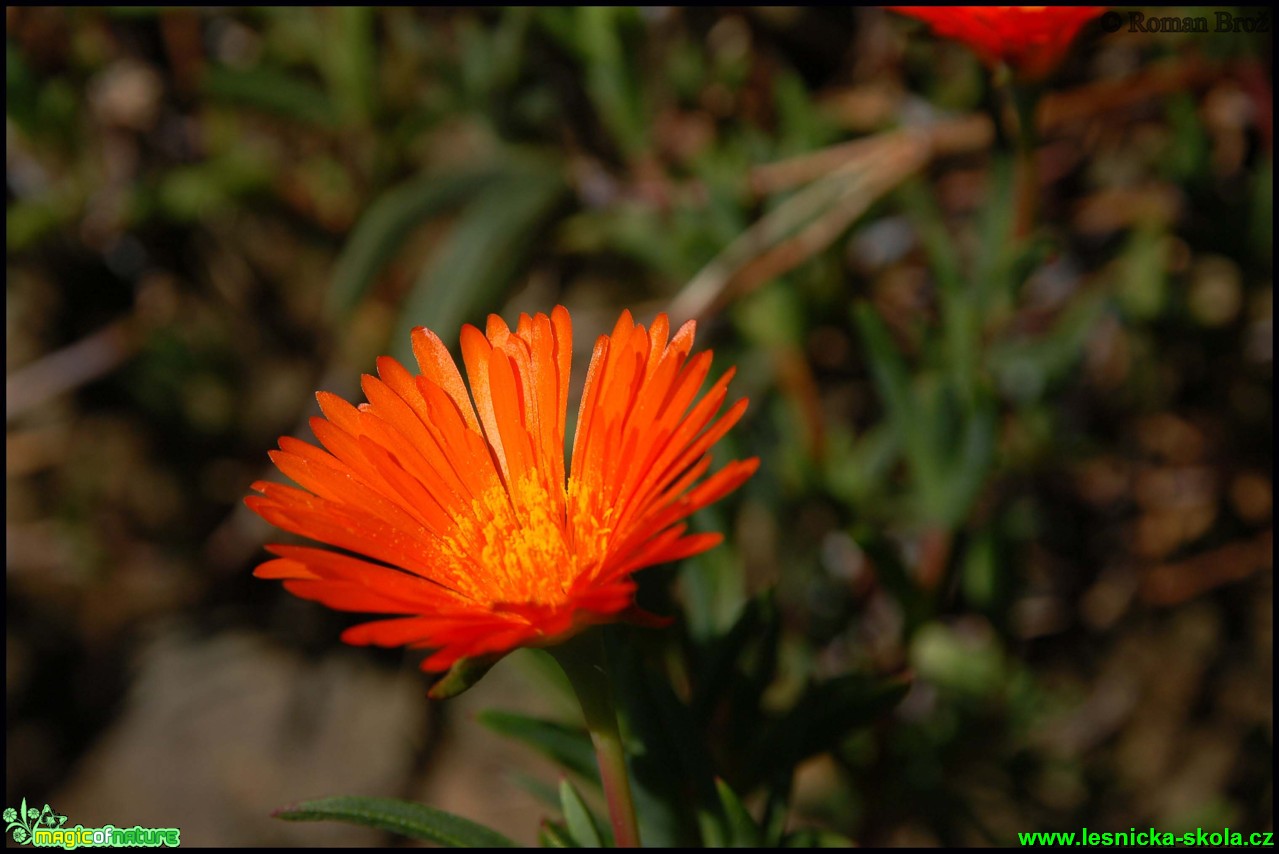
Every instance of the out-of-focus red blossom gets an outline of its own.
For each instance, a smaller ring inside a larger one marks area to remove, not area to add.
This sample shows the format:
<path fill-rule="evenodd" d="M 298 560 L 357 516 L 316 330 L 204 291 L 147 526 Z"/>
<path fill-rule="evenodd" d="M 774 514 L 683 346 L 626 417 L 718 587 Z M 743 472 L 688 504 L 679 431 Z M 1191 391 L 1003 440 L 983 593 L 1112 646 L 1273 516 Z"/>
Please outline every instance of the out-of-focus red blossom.
<path fill-rule="evenodd" d="M 919 7 L 889 6 L 885 8 L 928 22 L 938 35 L 961 41 L 971 47 L 990 66 L 1006 63 L 1021 76 L 1033 79 L 1042 78 L 1055 69 L 1065 55 L 1072 41 L 1084 24 L 1105 10 L 1102 6 L 1048 6 L 1026 7 L 980 6 L 929 6 Z"/>

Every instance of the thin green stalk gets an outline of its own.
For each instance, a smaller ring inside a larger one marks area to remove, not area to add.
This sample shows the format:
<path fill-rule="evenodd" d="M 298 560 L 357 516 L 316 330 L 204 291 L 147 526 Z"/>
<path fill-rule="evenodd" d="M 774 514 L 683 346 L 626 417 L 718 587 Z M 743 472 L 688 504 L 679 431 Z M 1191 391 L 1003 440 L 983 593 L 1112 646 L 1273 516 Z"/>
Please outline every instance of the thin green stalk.
<path fill-rule="evenodd" d="M 1033 143 L 1019 143 L 1017 152 L 1014 179 L 1016 197 L 1015 222 L 1014 235 L 1019 238 L 1028 236 L 1033 230 L 1038 213 L 1039 203 L 1039 183 L 1036 156 Z"/>
<path fill-rule="evenodd" d="M 1015 158 L 1014 191 L 1016 195 L 1015 224 L 1014 236 L 1021 238 L 1031 234 L 1037 216 L 1040 190 L 1037 165 L 1035 115 L 1038 98 L 1038 87 L 1017 79 L 1005 65 L 994 74 L 994 83 L 1001 99 L 1001 123 L 1006 139 L 1013 146 Z"/>
<path fill-rule="evenodd" d="M 639 833 L 626 762 L 625 751 L 619 730 L 611 683 L 608 674 L 602 631 L 589 630 L 550 650 L 566 674 L 582 708 L 583 714 L 595 748 L 616 847 L 640 847 Z"/>

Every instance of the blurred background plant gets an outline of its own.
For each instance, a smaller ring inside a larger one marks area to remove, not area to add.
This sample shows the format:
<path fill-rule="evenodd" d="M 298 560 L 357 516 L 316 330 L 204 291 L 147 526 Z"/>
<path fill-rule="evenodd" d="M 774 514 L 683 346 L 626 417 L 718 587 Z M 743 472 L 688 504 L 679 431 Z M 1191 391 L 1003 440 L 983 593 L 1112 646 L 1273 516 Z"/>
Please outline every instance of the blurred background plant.
<path fill-rule="evenodd" d="M 268 811 L 292 799 L 340 793 L 408 797 L 484 821 L 521 843 L 588 834 L 576 787 L 558 787 L 549 752 L 597 805 L 569 706 L 534 653 L 516 653 L 463 698 L 429 707 L 411 656 L 341 648 L 342 618 L 249 578 L 268 532 L 239 502 L 280 434 L 304 435 L 317 387 L 353 398 L 377 354 L 406 355 L 409 327 L 427 324 L 451 343 L 461 323 L 568 305 L 584 350 L 623 308 L 692 318 L 752 408 L 723 451 L 766 463 L 742 492 L 696 520 L 729 536 L 725 547 L 647 576 L 643 600 L 679 623 L 625 644 L 627 726 L 646 749 L 635 775 L 679 800 L 640 799 L 647 841 L 776 841 L 800 827 L 867 843 L 1010 843 L 1019 829 L 1272 828 L 1272 91 L 1268 34 L 1085 31 L 1038 107 L 1039 228 L 1017 238 L 1008 147 L 988 117 L 999 102 L 977 57 L 879 9 L 7 9 L 7 803 L 47 801 L 74 822 L 181 826 L 188 844 L 376 842 L 372 830 L 271 822 Z M 679 789 L 707 771 L 723 779 L 718 791 Z"/>

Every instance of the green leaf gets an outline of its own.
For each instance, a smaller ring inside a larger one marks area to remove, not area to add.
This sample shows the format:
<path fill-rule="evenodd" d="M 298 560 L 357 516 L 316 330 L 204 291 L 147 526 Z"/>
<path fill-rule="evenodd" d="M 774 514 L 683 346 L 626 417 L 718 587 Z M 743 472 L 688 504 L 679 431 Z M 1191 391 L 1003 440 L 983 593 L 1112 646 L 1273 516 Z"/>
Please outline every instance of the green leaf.
<path fill-rule="evenodd" d="M 920 407 L 911 387 L 909 371 L 886 326 L 872 305 L 862 301 L 854 307 L 854 318 L 867 352 L 868 366 L 884 405 L 888 420 L 901 437 L 905 452 L 917 479 L 929 480 L 935 466 L 933 451 L 927 440 L 926 419 L 921 418 Z"/>
<path fill-rule="evenodd" d="M 536 11 L 530 7 L 506 7 L 496 22 L 482 22 L 478 19 L 464 18 L 457 22 L 455 34 L 459 64 L 457 75 L 466 105 L 478 111 L 491 111 L 494 100 L 515 84 L 527 62 L 525 42 Z"/>
<path fill-rule="evenodd" d="M 284 118 L 312 125 L 331 127 L 338 125 L 338 111 L 326 93 L 306 79 L 280 69 L 262 65 L 242 70 L 219 66 L 209 68 L 202 82 L 204 92 L 213 99 L 253 108 Z"/>
<path fill-rule="evenodd" d="M 989 392 L 975 384 L 967 368 L 960 370 L 951 359 L 945 373 L 921 373 L 912 377 L 886 326 L 870 304 L 857 304 L 854 315 L 867 351 L 870 371 L 886 409 L 888 422 L 901 439 L 921 512 L 926 521 L 950 528 L 961 522 L 983 482 L 993 456 L 997 413 Z"/>
<path fill-rule="evenodd" d="M 713 764 L 706 747 L 704 734 L 689 710 L 673 692 L 668 673 L 644 654 L 638 632 L 611 626 L 605 634 L 617 700 L 631 745 L 630 767 L 635 784 L 634 799 L 641 822 L 641 836 L 650 847 L 669 847 L 694 843 L 698 838 L 698 811 L 713 811 L 718 803 L 712 784 Z"/>
<path fill-rule="evenodd" d="M 272 815 L 288 821 L 338 821 L 372 827 L 420 840 L 431 841 L 446 847 L 516 847 L 513 841 L 495 831 L 464 818 L 422 805 L 384 798 L 354 797 L 335 797 L 304 802 L 279 809 Z"/>
<path fill-rule="evenodd" d="M 772 779 L 791 770 L 806 758 L 829 749 L 843 739 L 850 731 L 867 724 L 896 705 L 905 695 L 909 687 L 909 680 L 899 678 L 887 679 L 856 674 L 850 674 L 811 685 L 790 711 L 760 732 L 754 747 L 755 754 L 761 757 L 760 765 L 764 779 Z"/>
<path fill-rule="evenodd" d="M 394 342 L 402 362 L 409 359 L 411 328 L 423 325 L 441 329 L 455 329 L 494 303 L 507 290 L 539 235 L 539 226 L 567 190 L 557 163 L 533 163 L 503 179 L 486 185 L 465 208 L 446 242 L 420 275 L 406 301 Z"/>
<path fill-rule="evenodd" d="M 518 667 L 522 668 L 527 678 L 534 681 L 554 695 L 552 699 L 559 710 L 571 717 L 580 712 L 580 705 L 570 683 L 553 655 L 544 648 L 526 647 L 515 652 L 513 659 Z"/>
<path fill-rule="evenodd" d="M 558 791 L 555 786 L 534 775 L 519 771 L 511 771 L 506 776 L 511 782 L 522 789 L 547 806 L 553 808 L 559 807 L 559 800 Z"/>
<path fill-rule="evenodd" d="M 885 483 L 889 482 L 892 467 L 900 457 L 900 437 L 889 423 L 881 422 L 870 426 L 854 439 L 847 430 L 833 429 L 829 437 L 826 463 L 823 467 L 826 484 L 833 494 L 849 504 L 854 511 L 875 502 Z"/>
<path fill-rule="evenodd" d="M 787 773 L 779 776 L 768 788 L 768 795 L 759 824 L 762 837 L 761 846 L 775 848 L 783 844 L 788 822 L 794 775 Z"/>
<path fill-rule="evenodd" d="M 678 569 L 678 584 L 684 596 L 688 633 L 697 641 L 717 637 L 725 632 L 739 616 L 747 600 L 740 556 L 730 547 L 704 552 L 682 562 Z M 698 531 L 715 532 L 726 532 L 728 523 L 722 508 L 706 507 L 697 511 L 692 518 L 692 524 Z"/>
<path fill-rule="evenodd" d="M 956 294 L 965 289 L 965 283 L 959 251 L 947 230 L 945 219 L 932 192 L 921 178 L 903 184 L 901 194 L 912 221 L 915 225 L 922 244 L 929 258 L 942 298 Z"/>
<path fill-rule="evenodd" d="M 1011 158 L 997 158 L 992 165 L 992 185 L 987 195 L 988 200 L 979 224 L 980 248 L 974 255 L 970 286 L 976 297 L 978 313 L 986 317 L 993 313 L 1001 313 L 1010 307 L 1016 281 L 1013 275 L 1016 256 L 1025 252 L 1024 242 L 1015 240 L 1016 209 L 1014 186 L 1014 168 Z"/>
<path fill-rule="evenodd" d="M 771 614 L 775 609 L 773 602 L 772 588 L 746 602 L 731 628 L 721 636 L 693 648 L 697 667 L 689 705 L 698 721 L 710 720 L 715 705 L 721 700 L 733 677 L 735 663 L 742 654 L 751 639 L 757 637 L 764 625 L 764 608 L 768 608 Z"/>
<path fill-rule="evenodd" d="M 504 656 L 502 654 L 459 659 L 443 677 L 434 683 L 428 692 L 428 698 L 435 700 L 447 699 L 463 693 L 475 684 Z"/>
<path fill-rule="evenodd" d="M 965 599 L 981 611 L 988 613 L 995 609 L 997 604 L 1003 602 L 1006 581 L 998 552 L 998 542 L 994 531 L 988 527 L 974 536 L 963 556 L 961 586 Z"/>
<path fill-rule="evenodd" d="M 451 175 L 428 175 L 411 180 L 385 193 L 373 202 L 354 229 L 338 260 L 328 294 L 327 307 L 331 316 L 345 316 L 362 298 L 378 274 L 397 252 L 412 231 L 429 217 L 440 214 L 460 204 L 494 179 L 496 173 L 482 170 Z"/>
<path fill-rule="evenodd" d="M 761 844 L 762 836 L 758 825 L 732 789 L 721 779 L 716 778 L 716 787 L 725 821 L 728 847 L 757 847 Z"/>
<path fill-rule="evenodd" d="M 932 516 L 953 529 L 962 523 L 985 481 L 994 456 L 997 427 L 997 413 L 993 402 L 988 394 L 978 395 L 949 437 L 939 437 L 943 443 L 945 458 L 939 483 L 933 485 Z"/>
<path fill-rule="evenodd" d="M 643 95 L 625 44 L 625 30 L 635 28 L 640 24 L 639 14 L 634 8 L 597 6 L 542 10 L 539 20 L 542 27 L 576 55 L 581 64 L 581 78 L 601 122 L 611 134 L 613 141 L 621 151 L 632 155 L 646 149 L 649 132 Z"/>
<path fill-rule="evenodd" d="M 1121 255 L 1115 262 L 1114 269 L 1117 294 L 1121 306 L 1128 317 L 1138 321 L 1151 321 L 1164 310 L 1169 300 L 1167 248 L 1167 233 L 1165 224 L 1160 222 L 1146 222 L 1135 228 Z"/>
<path fill-rule="evenodd" d="M 776 671 L 778 642 L 780 637 L 780 618 L 773 591 L 768 590 L 747 603 L 733 627 L 724 636 L 700 649 L 690 705 L 691 713 L 700 726 L 709 726 L 714 718 L 717 706 L 729 698 L 737 708 L 757 708 L 762 695 L 772 681 Z"/>
<path fill-rule="evenodd" d="M 1109 306 L 1109 300 L 1104 293 L 1095 292 L 1078 296 L 1061 313 L 1050 330 L 1036 335 L 1005 339 L 994 344 L 987 355 L 988 363 L 1002 393 L 1022 406 L 1042 399 L 1054 384 L 1065 379 L 1083 357 L 1086 343 Z"/>
<path fill-rule="evenodd" d="M 327 9 L 322 21 L 325 30 L 324 49 L 317 59 L 326 76 L 332 98 L 346 123 L 366 121 L 375 111 L 374 99 L 379 91 L 376 81 L 377 46 L 374 31 L 373 9 L 361 6 L 339 6 Z"/>
<path fill-rule="evenodd" d="M 854 843 L 848 838 L 835 832 L 815 829 L 802 829 L 786 836 L 782 843 L 782 847 L 793 848 L 827 848 L 854 847 Z"/>
<path fill-rule="evenodd" d="M 854 309 L 854 318 L 866 350 L 871 372 L 888 413 L 890 419 L 899 422 L 899 427 L 908 427 L 913 419 L 914 410 L 906 364 L 893 341 L 888 329 L 872 305 L 866 302 L 859 302 Z M 919 431 L 911 429 L 907 444 L 913 444 L 912 439 Z"/>
<path fill-rule="evenodd" d="M 521 741 L 537 750 L 555 762 L 595 785 L 599 786 L 599 776 L 589 736 L 585 729 L 569 726 L 561 723 L 498 710 L 485 710 L 476 716 L 477 721 L 495 732 Z"/>
<path fill-rule="evenodd" d="M 570 781 L 563 779 L 560 783 L 560 798 L 561 808 L 565 818 L 568 830 L 574 840 L 584 847 L 603 847 L 603 840 L 592 813 Z"/>
<path fill-rule="evenodd" d="M 238 200 L 268 187 L 273 179 L 273 166 L 252 148 L 234 148 L 197 163 L 174 168 L 165 172 L 156 187 L 154 201 L 165 216 L 182 221 L 193 221 L 206 219 L 216 212 L 231 210 Z"/>
<path fill-rule="evenodd" d="M 573 839 L 566 828 L 562 825 L 548 820 L 544 820 L 539 830 L 539 842 L 542 847 L 549 848 L 569 848 L 580 847 Z"/>

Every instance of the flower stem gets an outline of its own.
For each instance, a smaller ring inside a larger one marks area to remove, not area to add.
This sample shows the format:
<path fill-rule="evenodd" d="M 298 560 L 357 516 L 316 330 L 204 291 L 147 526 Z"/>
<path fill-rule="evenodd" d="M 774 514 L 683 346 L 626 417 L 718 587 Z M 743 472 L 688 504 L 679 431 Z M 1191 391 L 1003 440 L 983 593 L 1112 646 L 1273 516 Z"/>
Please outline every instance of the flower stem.
<path fill-rule="evenodd" d="M 549 649 L 567 676 L 580 704 L 595 748 L 616 847 L 640 847 L 639 833 L 626 762 L 606 661 L 602 632 L 598 629 L 585 632 L 555 647 Z"/>
<path fill-rule="evenodd" d="M 1032 233 L 1037 213 L 1040 190 L 1036 157 L 1036 134 L 1035 119 L 1038 90 L 1030 84 L 1017 80 L 1005 65 L 996 72 L 994 81 L 1001 100 L 1001 123 L 1006 138 L 1014 150 L 1015 162 L 1014 183 L 1015 205 L 1014 233 L 1016 237 L 1025 237 Z"/>

